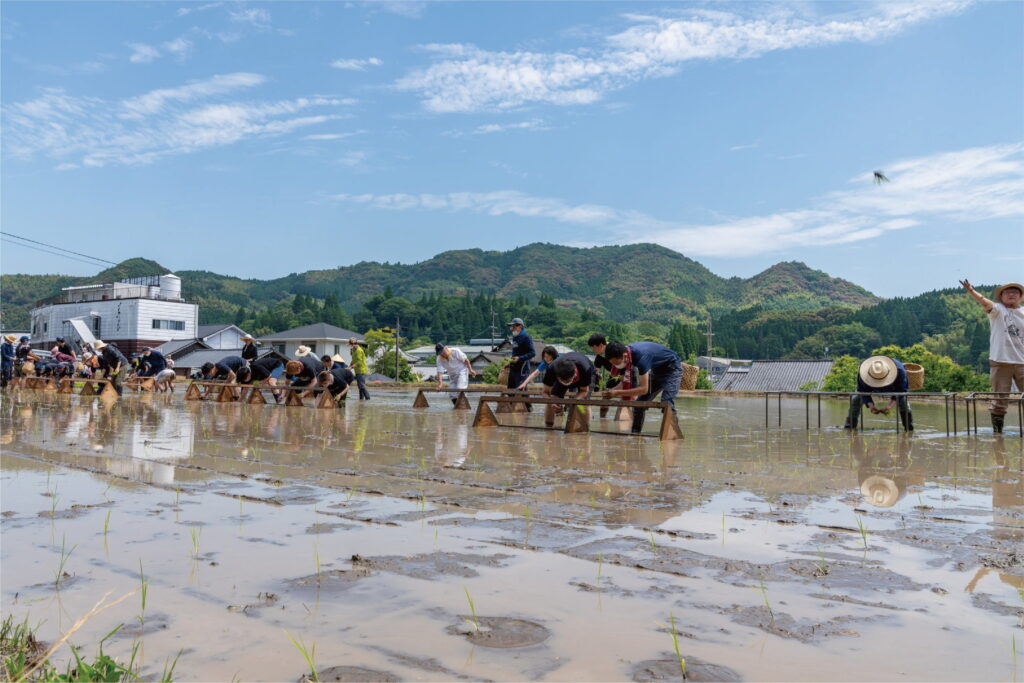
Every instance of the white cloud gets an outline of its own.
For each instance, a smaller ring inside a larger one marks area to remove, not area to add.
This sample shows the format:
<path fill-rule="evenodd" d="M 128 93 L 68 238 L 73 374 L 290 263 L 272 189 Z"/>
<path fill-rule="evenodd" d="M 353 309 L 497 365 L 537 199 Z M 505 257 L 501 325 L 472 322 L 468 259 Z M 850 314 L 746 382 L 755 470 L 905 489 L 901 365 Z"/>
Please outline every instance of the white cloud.
<path fill-rule="evenodd" d="M 374 57 L 363 59 L 338 59 L 331 62 L 330 66 L 335 69 L 357 71 L 365 71 L 368 66 L 379 66 L 383 63 L 381 59 Z"/>
<path fill-rule="evenodd" d="M 160 56 L 159 50 L 153 46 L 141 43 L 132 43 L 128 45 L 133 51 L 128 60 L 133 63 L 150 63 Z"/>
<path fill-rule="evenodd" d="M 529 120 L 510 123 L 502 123 L 482 124 L 468 131 L 462 131 L 456 130 L 448 131 L 442 134 L 452 137 L 462 137 L 466 135 L 480 135 L 505 132 L 519 130 L 524 130 L 541 131 L 550 130 L 543 119 L 535 118 Z"/>
<path fill-rule="evenodd" d="M 360 151 L 353 151 L 348 152 L 338 159 L 340 164 L 350 167 L 356 167 L 361 165 L 367 158 L 367 153 Z"/>
<path fill-rule="evenodd" d="M 492 52 L 468 44 L 424 45 L 438 60 L 426 68 L 415 70 L 394 83 L 397 89 L 419 93 L 426 108 L 438 112 L 461 112 L 515 108 L 534 103 L 565 105 L 593 103 L 609 92 L 639 80 L 669 75 L 689 61 L 754 58 L 768 52 L 885 39 L 921 22 L 960 11 L 970 0 L 920 0 L 910 3 L 870 5 L 870 11 L 807 19 L 774 4 L 763 15 L 745 16 L 717 11 L 693 11 L 685 17 L 626 16 L 634 25 L 620 33 L 606 37 L 604 47 L 570 52 Z"/>
<path fill-rule="evenodd" d="M 427 3 L 418 1 L 408 0 L 372 0 L 369 4 L 373 7 L 377 8 L 389 13 L 412 19 L 417 19 L 421 18 L 426 9 Z"/>
<path fill-rule="evenodd" d="M 196 6 L 182 7 L 177 10 L 177 17 L 185 16 L 193 13 L 202 12 L 222 6 L 224 2 L 214 2 Z"/>
<path fill-rule="evenodd" d="M 991 219 L 1024 218 L 1024 143 L 961 150 L 896 162 L 884 168 L 892 182 L 876 186 L 869 171 L 850 179 L 854 188 L 832 192 L 813 201 L 811 207 L 760 216 L 742 217 L 711 224 L 695 225 L 658 219 L 644 213 L 591 204 L 575 205 L 556 198 L 535 197 L 515 190 L 439 194 L 333 195 L 336 201 L 390 210 L 439 210 L 497 216 L 511 215 L 552 220 L 593 230 L 594 242 L 654 242 L 693 256 L 742 257 L 803 247 L 838 245 L 872 239 L 893 231 L 942 223 L 968 223 Z"/>
<path fill-rule="evenodd" d="M 261 29 L 269 27 L 271 22 L 271 16 L 268 10 L 260 8 L 244 8 L 242 9 L 232 10 L 229 15 L 231 20 L 238 23 L 248 24 Z"/>
<path fill-rule="evenodd" d="M 362 134 L 366 132 L 365 130 L 359 130 L 355 131 L 342 133 L 336 133 L 314 134 L 303 136 L 302 140 L 319 141 L 332 141 L 344 139 Z"/>
<path fill-rule="evenodd" d="M 74 96 L 60 89 L 47 89 L 36 99 L 4 106 L 5 133 L 3 143 L 7 154 L 19 158 L 47 157 L 57 160 L 60 168 L 97 167 L 113 164 L 149 163 L 164 157 L 232 144 L 247 139 L 280 135 L 342 117 L 334 111 L 350 101 L 330 97 L 314 96 L 279 101 L 237 102 L 223 100 L 237 91 L 257 86 L 267 81 L 263 75 L 248 73 L 221 75 L 171 88 L 158 89 L 119 101 L 108 101 L 97 98 Z"/>
<path fill-rule="evenodd" d="M 162 46 L 167 52 L 174 55 L 179 59 L 183 59 L 190 53 L 192 46 L 192 42 L 183 36 L 170 41 L 163 43 Z"/>

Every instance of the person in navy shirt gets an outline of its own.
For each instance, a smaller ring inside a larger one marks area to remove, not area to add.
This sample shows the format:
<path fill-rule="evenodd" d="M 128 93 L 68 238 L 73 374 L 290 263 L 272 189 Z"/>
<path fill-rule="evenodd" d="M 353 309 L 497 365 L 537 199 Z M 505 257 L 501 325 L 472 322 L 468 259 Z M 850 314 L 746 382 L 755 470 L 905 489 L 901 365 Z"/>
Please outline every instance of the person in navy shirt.
<path fill-rule="evenodd" d="M 592 362 L 582 353 L 573 351 L 559 356 L 550 366 L 544 376 L 545 393 L 562 399 L 569 391 L 573 391 L 578 398 L 589 399 L 596 382 L 597 372 Z M 553 425 L 555 413 L 561 413 L 562 406 L 548 405 L 545 411 L 545 423 L 549 426 Z"/>
<path fill-rule="evenodd" d="M 16 339 L 13 335 L 6 335 L 0 348 L 0 386 L 5 387 L 12 378 L 15 358 L 15 352 L 14 343 Z"/>
<path fill-rule="evenodd" d="M 281 399 L 280 392 L 273 390 L 276 386 L 276 377 L 282 373 L 284 363 L 277 357 L 272 354 L 268 355 L 251 363 L 248 367 L 241 369 L 237 374 L 237 381 L 243 384 L 254 383 L 258 385 L 266 384 L 272 388 L 272 394 L 278 403 Z"/>
<path fill-rule="evenodd" d="M 162 353 L 147 346 L 142 348 L 141 369 L 138 373 L 138 377 L 150 377 L 158 374 L 167 367 L 166 360 Z"/>
<path fill-rule="evenodd" d="M 909 379 L 904 365 L 896 359 L 884 356 L 873 356 L 862 362 L 858 373 L 857 386 L 857 393 L 851 396 L 848 415 L 844 428 L 849 429 L 857 429 L 862 405 L 868 406 L 873 414 L 886 413 L 897 405 L 901 423 L 906 431 L 913 431 L 913 420 L 907 396 L 891 396 L 886 408 L 880 409 L 875 406 L 871 393 L 905 393 L 909 391 Z"/>
<path fill-rule="evenodd" d="M 526 332 L 524 323 L 521 318 L 514 318 L 509 324 L 512 336 L 512 353 L 507 384 L 507 388 L 514 389 L 518 387 L 524 382 L 531 372 L 531 361 L 536 354 L 532 339 Z"/>
<path fill-rule="evenodd" d="M 634 397 L 642 401 L 650 401 L 660 393 L 662 402 L 669 404 L 674 414 L 676 409 L 674 403 L 682 378 L 682 362 L 678 355 L 666 346 L 653 342 L 636 342 L 626 345 L 614 341 L 607 344 L 604 355 L 612 366 L 621 371 L 630 372 L 635 369 L 637 377 L 636 388 L 606 390 L 603 395 L 607 398 L 625 398 Z M 646 410 L 641 408 L 633 408 L 632 433 L 640 433 L 644 422 Z"/>
<path fill-rule="evenodd" d="M 202 366 L 202 370 L 203 374 L 206 379 L 215 379 L 231 383 L 235 383 L 238 378 L 238 373 L 244 368 L 248 368 L 248 362 L 240 356 L 226 356 L 216 363 L 207 363 Z"/>

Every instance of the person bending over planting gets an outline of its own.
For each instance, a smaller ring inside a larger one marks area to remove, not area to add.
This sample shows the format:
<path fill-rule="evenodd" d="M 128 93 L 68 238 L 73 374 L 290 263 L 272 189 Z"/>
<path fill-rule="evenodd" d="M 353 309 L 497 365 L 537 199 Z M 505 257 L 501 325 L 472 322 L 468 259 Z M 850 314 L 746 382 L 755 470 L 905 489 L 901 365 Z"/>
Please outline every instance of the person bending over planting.
<path fill-rule="evenodd" d="M 909 379 L 904 365 L 898 360 L 884 356 L 872 356 L 861 363 L 858 375 L 857 394 L 851 395 L 848 415 L 844 428 L 849 429 L 857 429 L 862 405 L 868 406 L 873 414 L 887 414 L 894 407 L 898 406 L 900 419 L 905 430 L 909 432 L 914 430 L 912 414 L 907 396 L 891 396 L 887 406 L 883 409 L 876 408 L 871 393 L 905 393 L 909 391 Z"/>
<path fill-rule="evenodd" d="M 636 398 L 641 401 L 650 401 L 660 393 L 662 402 L 669 404 L 674 414 L 676 410 L 674 403 L 682 378 L 682 362 L 678 355 L 666 346 L 653 342 L 635 342 L 627 345 L 613 341 L 606 344 L 604 356 L 613 367 L 626 378 L 631 378 L 634 368 L 637 376 L 636 387 L 610 389 L 603 392 L 605 398 Z M 642 431 L 646 410 L 641 408 L 633 408 L 632 433 L 638 434 Z"/>

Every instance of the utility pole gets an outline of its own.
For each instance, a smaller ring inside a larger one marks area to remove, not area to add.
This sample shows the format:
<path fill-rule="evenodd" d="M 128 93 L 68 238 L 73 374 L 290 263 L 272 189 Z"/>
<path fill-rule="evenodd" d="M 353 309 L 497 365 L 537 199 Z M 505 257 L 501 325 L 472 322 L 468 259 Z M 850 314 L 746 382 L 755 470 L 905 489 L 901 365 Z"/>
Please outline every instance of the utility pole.
<path fill-rule="evenodd" d="M 396 382 L 400 381 L 399 364 L 399 348 L 400 326 L 400 320 L 398 316 L 396 316 L 395 339 L 395 361 L 396 365 L 395 380 Z"/>
<path fill-rule="evenodd" d="M 714 335 L 711 315 L 709 314 L 706 331 L 707 343 L 707 354 L 709 358 L 713 355 L 712 351 L 713 349 L 712 342 L 712 338 Z"/>
<path fill-rule="evenodd" d="M 491 351 L 494 352 L 495 350 L 495 320 L 496 314 L 492 306 L 491 311 L 491 323 L 490 327 L 491 347 Z"/>

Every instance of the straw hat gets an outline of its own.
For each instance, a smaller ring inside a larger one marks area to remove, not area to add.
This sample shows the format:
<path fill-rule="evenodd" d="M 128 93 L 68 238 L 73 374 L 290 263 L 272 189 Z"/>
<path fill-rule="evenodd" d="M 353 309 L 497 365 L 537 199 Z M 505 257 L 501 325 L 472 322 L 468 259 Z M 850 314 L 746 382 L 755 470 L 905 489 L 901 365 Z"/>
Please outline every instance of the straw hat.
<path fill-rule="evenodd" d="M 302 345 L 297 348 L 296 353 L 295 352 L 296 357 L 301 358 L 308 355 L 313 352 L 308 346 Z"/>
<path fill-rule="evenodd" d="M 286 364 L 285 369 L 285 373 L 292 376 L 297 375 L 303 371 L 304 365 L 299 361 L 293 360 L 289 360 Z"/>
<path fill-rule="evenodd" d="M 1003 290 L 1010 288 L 1017 288 L 1024 296 L 1024 285 L 1014 282 L 1010 282 L 1000 286 L 995 289 L 994 294 L 996 301 L 1000 301 Z"/>
<path fill-rule="evenodd" d="M 331 358 L 332 361 L 338 363 L 346 363 L 345 359 L 339 354 L 334 354 Z"/>
<path fill-rule="evenodd" d="M 251 342 L 255 342 L 256 340 L 255 338 L 249 335 L 244 335 L 239 338 L 243 341 Z"/>
<path fill-rule="evenodd" d="M 93 349 L 98 352 L 107 346 L 107 344 L 100 340 L 96 340 L 92 345 Z"/>
<path fill-rule="evenodd" d="M 873 475 L 866 478 L 861 485 L 861 493 L 871 504 L 877 507 L 892 507 L 902 496 L 900 489 L 896 483 L 891 479 L 877 475 Z"/>
<path fill-rule="evenodd" d="M 5 341 L 10 342 L 8 343 L 13 343 L 16 341 L 16 337 L 13 335 L 9 334 L 4 336 Z"/>
<path fill-rule="evenodd" d="M 356 338 L 354 337 L 350 337 L 348 341 L 349 346 L 353 345 L 357 345 L 361 342 Z"/>
<path fill-rule="evenodd" d="M 879 388 L 890 385 L 895 381 L 898 371 L 895 363 L 891 358 L 884 356 L 873 356 L 863 361 L 860 366 L 859 375 L 861 380 L 870 387 Z"/>

